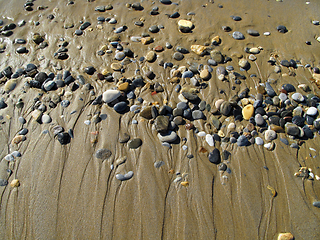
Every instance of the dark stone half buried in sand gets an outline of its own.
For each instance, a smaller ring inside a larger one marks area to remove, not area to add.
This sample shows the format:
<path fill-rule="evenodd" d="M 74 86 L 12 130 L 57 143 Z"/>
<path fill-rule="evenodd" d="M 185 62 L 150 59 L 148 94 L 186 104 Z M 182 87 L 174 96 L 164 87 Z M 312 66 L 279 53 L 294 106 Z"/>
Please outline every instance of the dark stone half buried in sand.
<path fill-rule="evenodd" d="M 70 135 L 66 132 L 62 132 L 64 133 L 59 133 L 57 134 L 57 138 L 61 145 L 65 145 L 69 143 L 70 143 Z"/>
<path fill-rule="evenodd" d="M 131 140 L 128 142 L 128 147 L 131 149 L 135 149 L 139 148 L 142 144 L 142 140 L 139 138 L 135 138 Z"/>

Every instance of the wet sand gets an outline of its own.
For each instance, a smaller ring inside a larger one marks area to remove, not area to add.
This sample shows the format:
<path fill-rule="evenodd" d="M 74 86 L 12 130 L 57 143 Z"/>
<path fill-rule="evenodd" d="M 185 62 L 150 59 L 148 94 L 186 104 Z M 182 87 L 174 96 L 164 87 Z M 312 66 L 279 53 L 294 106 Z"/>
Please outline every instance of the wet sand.
<path fill-rule="evenodd" d="M 48 108 L 48 97 L 60 93 L 61 89 L 47 92 L 25 86 L 26 78 L 19 77 L 14 91 L 1 94 L 9 107 L 0 110 L 1 119 L 0 158 L 0 179 L 7 179 L 9 185 L 1 186 L 0 225 L 0 239 L 277 239 L 278 233 L 291 232 L 296 239 L 320 239 L 320 209 L 312 205 L 314 201 L 320 201 L 320 181 L 293 176 L 302 167 L 310 168 L 314 174 L 320 176 L 318 132 L 312 139 L 305 140 L 299 149 L 291 148 L 290 144 L 297 141 L 287 137 L 287 133 L 278 133 L 274 151 L 269 151 L 255 144 L 245 147 L 217 141 L 214 147 L 208 145 L 203 137 L 198 137 L 194 130 L 186 130 L 184 125 L 179 126 L 177 133 L 180 139 L 169 148 L 162 145 L 152 127 L 154 123 L 130 111 L 120 115 L 106 104 L 92 105 L 92 101 L 106 90 L 116 86 L 116 82 L 99 81 L 97 75 L 105 69 L 112 73 L 111 64 L 115 62 L 115 50 L 100 57 L 97 53 L 103 45 L 109 45 L 109 38 L 117 35 L 125 48 L 130 48 L 134 53 L 136 61 L 124 66 L 125 70 L 121 75 L 126 78 L 134 78 L 137 68 L 148 84 L 135 90 L 136 96 L 144 99 L 143 105 L 157 102 L 161 106 L 166 103 L 174 108 L 179 101 L 175 83 L 170 83 L 170 69 L 159 65 L 160 61 L 188 67 L 190 62 L 206 65 L 210 55 L 200 56 L 190 51 L 181 62 L 172 58 L 177 45 L 189 49 L 193 44 L 206 45 L 210 48 L 218 50 L 233 60 L 218 66 L 231 66 L 247 78 L 239 84 L 229 81 L 220 81 L 215 74 L 215 66 L 207 88 L 199 90 L 198 96 L 213 107 L 216 100 L 221 98 L 227 100 L 247 87 L 254 97 L 257 93 L 255 86 L 272 78 L 272 85 L 278 94 L 283 84 L 289 83 L 295 86 L 298 92 L 307 95 L 297 85 L 307 84 L 313 94 L 319 96 L 320 91 L 312 78 L 312 68 L 320 66 L 320 44 L 315 38 L 320 35 L 320 27 L 311 23 L 319 19 L 320 2 L 314 1 L 264 1 L 245 0 L 203 1 L 175 1 L 179 5 L 165 5 L 157 1 L 140 1 L 145 10 L 136 11 L 126 6 L 126 1 L 76 1 L 71 5 L 67 5 L 68 1 L 34 1 L 34 11 L 24 11 L 22 0 L 2 1 L 0 13 L 5 25 L 25 19 L 26 25 L 14 28 L 12 36 L 0 36 L 7 49 L 0 55 L 0 71 L 10 65 L 14 72 L 30 63 L 38 65 L 38 71 L 58 73 L 69 70 L 74 77 L 80 74 L 92 85 L 94 93 L 79 83 L 79 90 L 71 91 L 67 85 L 64 92 L 71 92 L 70 96 L 62 94 L 61 99 L 67 99 L 72 103 L 66 109 L 59 104 L 54 108 Z M 32 119 L 32 107 L 37 96 L 46 106 L 53 123 L 40 124 Z M 248 57 L 244 47 L 263 47 L 248 71 L 239 71 L 238 61 L 241 56 Z M 228 167 L 229 171 L 219 171 L 217 166 L 208 160 L 208 153 L 215 148 L 230 152 L 228 159 L 223 161 Z M 54 136 L 52 128 L 59 124 L 66 130 L 73 129 L 74 136 L 69 144 L 61 145 Z M 282 67 L 280 74 L 267 62 L 272 55 L 277 61 L 294 59 L 302 64 L 297 69 Z M 204 111 L 206 118 L 192 121 L 197 129 L 211 134 L 216 131 L 209 122 L 213 115 L 210 111 Z M 129 149 L 127 144 L 118 141 L 126 132 L 132 138 L 141 138 L 142 144 L 138 149 Z M 155 62 L 138 61 L 157 45 L 164 47 L 164 51 L 159 52 Z M 63 42 L 61 38 L 68 42 L 68 60 L 59 60 L 53 56 Z M 180 33 L 177 22 L 181 19 L 191 20 L 195 27 L 191 33 Z M 15 38 L 26 38 L 27 54 L 16 54 L 17 44 L 12 44 Z M 129 40 L 133 36 L 140 36 L 146 32 L 155 40 L 147 45 Z M 34 33 L 43 34 L 48 47 L 41 49 L 31 40 Z M 12 140 L 23 127 L 29 130 L 25 141 L 18 144 L 11 144 Z M 101 29 L 97 28 L 97 16 L 115 17 L 118 22 L 114 25 L 104 22 Z M 104 148 L 109 149 L 112 153 L 111 157 L 103 161 L 95 157 L 96 150 Z M 74 31 L 80 27 L 80 21 L 92 23 L 80 36 L 75 36 Z M 149 86 L 156 82 L 164 85 L 164 91 L 153 95 Z M 133 177 L 126 181 L 116 180 L 116 174 L 124 174 L 133 170 Z M 7 161 L 3 157 L 16 150 L 23 155 L 12 161 Z M 97 12 L 94 7 L 110 4 L 114 7 L 111 11 Z M 234 117 L 218 116 L 223 126 L 235 121 Z M 241 31 L 245 36 L 245 40 L 236 40 L 231 37 L 233 31 Z M 154 25 L 164 25 L 158 33 L 149 33 L 148 28 Z M 84 74 L 84 67 L 94 66 L 97 71 L 92 75 Z M 211 38 L 219 35 L 222 43 L 217 46 L 211 45 Z M 106 117 L 97 123 L 93 123 L 92 117 L 97 113 Z M 128 28 L 123 33 L 115 34 L 113 29 L 124 25 Z M 283 34 L 277 31 L 277 25 L 285 25 L 289 32 Z M 256 29 L 261 35 L 256 37 L 247 34 L 247 29 Z M 159 14 L 154 16 L 149 14 L 154 6 L 159 6 Z M 19 179 L 20 187 L 10 187 L 12 179 Z M 124 163 L 116 166 L 116 160 L 124 156 L 128 159 Z M 165 15 L 180 12 L 180 18 L 172 19 Z M 191 85 L 187 79 L 179 79 L 182 87 Z M 145 76 L 151 70 L 156 74 L 152 81 Z M 20 97 L 25 105 L 20 109 L 15 106 Z M 237 127 L 246 126 L 248 121 L 235 122 Z M 143 28 L 133 24 L 144 18 Z M 74 23 L 74 28 L 64 29 L 66 23 Z M 27 121 L 23 126 L 18 120 L 22 115 Z M 242 21 L 234 21 L 230 15 L 240 16 Z M 231 32 L 222 31 L 222 26 L 230 26 Z M 161 160 L 165 164 L 158 168 L 153 165 Z M 282 143 L 279 138 L 287 138 L 289 146 Z M 173 49 L 165 48 L 166 42 L 171 42 Z M 45 10 L 37 10 L 37 6 L 46 6 Z M 276 189 L 276 196 L 272 196 L 271 188 Z M 55 15 L 53 20 L 47 18 L 49 14 Z M 92 120 L 90 125 L 83 124 L 87 120 Z M 263 32 L 271 32 L 270 36 L 265 36 Z M 188 182 L 188 186 L 183 186 L 180 182 Z M 207 152 L 198 151 L 202 146 Z M 137 103 L 135 99 L 128 102 L 132 104 Z M 139 124 L 132 124 L 132 120 L 137 120 Z M 173 181 L 180 176 L 182 181 Z M 183 144 L 187 146 L 187 150 L 182 149 Z M 191 11 L 196 15 L 187 15 Z M 227 132 L 226 126 L 221 131 Z"/>

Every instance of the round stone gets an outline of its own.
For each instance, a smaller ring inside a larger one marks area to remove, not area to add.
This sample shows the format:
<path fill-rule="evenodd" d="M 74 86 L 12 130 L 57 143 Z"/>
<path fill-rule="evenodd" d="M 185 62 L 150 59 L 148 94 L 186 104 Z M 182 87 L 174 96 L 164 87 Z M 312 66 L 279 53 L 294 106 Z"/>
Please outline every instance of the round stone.
<path fill-rule="evenodd" d="M 96 151 L 95 156 L 96 158 L 104 160 L 109 158 L 112 154 L 112 153 L 109 149 L 103 148 L 104 149 L 100 149 Z"/>
<path fill-rule="evenodd" d="M 288 31 L 286 27 L 282 25 L 281 25 L 277 26 L 277 28 L 278 32 L 282 33 L 286 33 Z"/>
<path fill-rule="evenodd" d="M 264 143 L 262 138 L 258 137 L 255 138 L 255 143 L 258 145 L 263 145 Z"/>
<path fill-rule="evenodd" d="M 233 31 L 232 37 L 237 40 L 241 40 L 245 39 L 244 35 L 240 32 L 239 31 L 235 31 L 234 33 Z"/>
<path fill-rule="evenodd" d="M 42 123 L 43 123 L 47 124 L 52 122 L 52 120 L 50 116 L 46 114 L 42 115 L 42 119 L 41 117 Z"/>
<path fill-rule="evenodd" d="M 314 107 L 310 107 L 307 111 L 307 113 L 305 114 L 312 116 L 316 116 L 318 113 L 318 109 Z"/>
<path fill-rule="evenodd" d="M 184 55 L 183 54 L 179 52 L 175 52 L 173 55 L 173 58 L 178 61 L 181 61 L 184 57 Z"/>
<path fill-rule="evenodd" d="M 265 123 L 265 119 L 260 115 L 262 114 L 256 114 L 255 117 L 255 121 L 258 126 L 263 126 Z"/>
<path fill-rule="evenodd" d="M 115 59 L 119 61 L 123 60 L 125 57 L 126 56 L 124 52 L 117 52 L 115 56 Z"/>
<path fill-rule="evenodd" d="M 127 103 L 125 102 L 118 102 L 120 103 L 116 103 L 113 108 L 114 108 L 115 111 L 119 113 L 123 113 L 126 109 L 127 107 Z"/>
<path fill-rule="evenodd" d="M 131 140 L 128 142 L 128 147 L 131 149 L 135 149 L 139 148 L 142 144 L 142 140 L 139 138 L 135 138 Z"/>
<path fill-rule="evenodd" d="M 194 110 L 192 113 L 192 116 L 194 120 L 201 119 L 205 118 L 204 117 L 204 115 L 202 111 L 198 110 Z"/>
<path fill-rule="evenodd" d="M 64 108 L 68 107 L 70 105 L 70 101 L 68 100 L 65 100 L 61 101 L 61 106 Z"/>
<path fill-rule="evenodd" d="M 244 69 L 246 69 L 250 66 L 249 62 L 245 59 L 243 59 L 243 58 L 239 60 L 239 66 Z"/>
<path fill-rule="evenodd" d="M 249 35 L 254 36 L 259 36 L 260 35 L 258 31 L 252 29 L 248 29 L 247 32 Z"/>
<path fill-rule="evenodd" d="M 208 80 L 210 77 L 210 71 L 209 73 L 208 69 L 203 69 L 200 73 L 200 78 L 204 80 Z"/>
<path fill-rule="evenodd" d="M 211 153 L 210 151 L 208 158 L 210 162 L 216 164 L 220 164 L 221 162 L 221 158 L 219 149 L 215 148 Z"/>
<path fill-rule="evenodd" d="M 149 51 L 146 56 L 146 58 L 145 56 L 146 61 L 151 62 L 155 61 L 156 57 L 157 57 L 155 52 L 153 51 Z"/>
<path fill-rule="evenodd" d="M 245 106 L 242 110 L 242 115 L 245 120 L 248 120 L 253 116 L 254 112 L 254 108 L 252 104 L 249 104 Z"/>
<path fill-rule="evenodd" d="M 231 102 L 225 101 L 224 100 L 221 104 L 219 110 L 220 108 L 220 113 L 224 115 L 224 116 L 228 116 L 230 113 L 232 109 L 232 107 L 230 103 Z M 219 100 L 217 100 L 215 104 L 216 106 L 220 105 L 218 103 Z"/>
<path fill-rule="evenodd" d="M 300 93 L 293 93 L 295 94 L 291 94 L 293 95 L 291 96 L 293 100 L 297 101 L 298 102 L 303 102 L 304 100 L 304 98 L 302 94 Z"/>

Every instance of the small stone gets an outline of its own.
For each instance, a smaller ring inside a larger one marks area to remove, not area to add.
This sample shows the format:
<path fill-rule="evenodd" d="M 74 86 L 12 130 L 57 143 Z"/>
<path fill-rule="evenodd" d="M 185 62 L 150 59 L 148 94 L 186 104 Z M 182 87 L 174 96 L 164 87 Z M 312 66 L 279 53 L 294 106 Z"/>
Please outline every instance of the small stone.
<path fill-rule="evenodd" d="M 237 139 L 237 145 L 240 146 L 245 146 L 249 145 L 249 142 L 246 136 L 242 135 Z"/>
<path fill-rule="evenodd" d="M 206 142 L 207 142 L 209 146 L 214 146 L 214 140 L 212 135 L 208 134 L 206 134 Z"/>
<path fill-rule="evenodd" d="M 221 40 L 219 36 L 216 36 L 211 39 L 211 43 L 214 45 L 219 45 L 221 42 Z"/>
<path fill-rule="evenodd" d="M 116 176 L 116 180 L 117 179 L 121 181 L 125 181 L 130 179 L 132 178 L 134 174 L 133 171 L 129 171 L 129 172 L 123 175 L 124 174 L 116 174 L 115 178 Z"/>
<path fill-rule="evenodd" d="M 320 201 L 314 201 L 313 204 L 314 207 L 320 208 Z"/>
<path fill-rule="evenodd" d="M 260 53 L 260 49 L 256 47 L 252 47 L 254 48 L 250 48 L 249 52 L 253 54 L 259 54 Z"/>
<path fill-rule="evenodd" d="M 154 62 L 156 58 L 157 57 L 155 52 L 153 51 L 149 51 L 146 56 L 146 58 L 145 56 L 146 61 L 150 62 Z"/>
<path fill-rule="evenodd" d="M 11 79 L 7 81 L 4 86 L 3 89 L 6 93 L 8 93 L 15 89 L 15 88 L 17 84 L 17 80 L 15 79 Z"/>
<path fill-rule="evenodd" d="M 282 33 L 286 33 L 288 31 L 286 27 L 282 25 L 281 25 L 277 26 L 277 28 L 278 32 Z"/>
<path fill-rule="evenodd" d="M 121 93 L 119 90 L 114 90 L 110 89 L 106 91 L 102 94 L 102 98 L 105 103 L 109 103 L 115 100 L 119 97 L 120 97 Z"/>
<path fill-rule="evenodd" d="M 111 157 L 112 153 L 109 149 L 103 148 L 104 149 L 100 149 L 96 151 L 95 156 L 96 158 L 100 159 L 105 160 Z"/>
<path fill-rule="evenodd" d="M 158 135 L 157 135 L 160 141 L 163 142 L 169 142 L 169 143 L 173 142 L 178 138 L 177 134 L 173 131 L 169 131 L 165 133 L 158 133 Z"/>
<path fill-rule="evenodd" d="M 223 63 L 224 61 L 224 57 L 221 53 L 221 52 L 217 50 L 213 50 L 210 52 L 210 56 L 212 60 L 213 60 L 217 63 Z"/>
<path fill-rule="evenodd" d="M 17 179 L 13 179 L 10 184 L 10 186 L 14 188 L 15 187 L 19 187 L 20 185 L 20 181 Z"/>
<path fill-rule="evenodd" d="M 264 143 L 262 138 L 258 137 L 255 138 L 255 143 L 258 145 L 263 145 Z"/>
<path fill-rule="evenodd" d="M 0 186 L 4 186 L 8 185 L 8 181 L 5 179 L 0 179 Z"/>
<path fill-rule="evenodd" d="M 128 142 L 128 147 L 131 149 L 135 149 L 139 148 L 142 144 L 142 140 L 139 138 L 135 138 L 131 140 Z"/>
<path fill-rule="evenodd" d="M 200 77 L 201 79 L 206 80 L 210 79 L 211 75 L 209 71 L 207 70 L 209 69 L 203 69 L 200 73 Z"/>
<path fill-rule="evenodd" d="M 154 163 L 154 167 L 156 168 L 160 168 L 162 166 L 166 164 L 162 161 L 158 161 Z"/>
<path fill-rule="evenodd" d="M 183 54 L 179 52 L 175 52 L 173 55 L 173 58 L 178 61 L 181 61 L 184 57 L 184 55 Z"/>
<path fill-rule="evenodd" d="M 120 71 L 122 69 L 122 65 L 119 63 L 112 63 L 110 67 L 112 68 L 110 69 L 113 69 L 115 71 Z"/>
<path fill-rule="evenodd" d="M 300 133 L 300 129 L 296 124 L 290 123 L 286 123 L 285 126 L 285 132 L 290 135 L 295 136 L 299 136 L 301 132 Z"/>
<path fill-rule="evenodd" d="M 178 30 L 179 28 L 180 32 L 185 33 L 187 33 L 191 31 L 193 27 L 193 23 L 191 21 L 187 20 L 179 20 L 178 25 Z"/>
<path fill-rule="evenodd" d="M 204 56 L 202 55 L 206 54 L 206 52 L 207 48 L 205 46 L 197 45 L 191 45 L 191 51 L 195 52 L 197 55 Z"/>
<path fill-rule="evenodd" d="M 232 37 L 237 40 L 241 40 L 245 39 L 244 35 L 240 32 L 239 31 L 235 31 L 234 33 L 233 31 Z"/>
<path fill-rule="evenodd" d="M 275 146 L 274 142 L 271 142 L 264 144 L 264 146 L 267 150 L 272 151 L 273 150 Z"/>
<path fill-rule="evenodd" d="M 300 93 L 294 93 L 291 97 L 292 99 L 298 102 L 303 102 L 304 100 L 304 98 L 302 94 Z"/>
<path fill-rule="evenodd" d="M 31 115 L 32 115 L 32 118 L 36 121 L 40 121 L 41 118 L 43 113 L 39 110 L 37 109 L 33 111 Z"/>
<path fill-rule="evenodd" d="M 294 240 L 294 236 L 290 233 L 279 233 L 277 240 Z"/>
<path fill-rule="evenodd" d="M 220 113 L 224 115 L 224 116 L 228 116 L 230 113 L 232 109 L 232 105 L 229 103 L 231 102 L 225 101 L 221 103 L 220 108 Z"/>
<path fill-rule="evenodd" d="M 210 162 L 216 164 L 220 164 L 221 162 L 221 158 L 219 149 L 215 148 L 211 153 L 210 151 L 208 158 Z"/>
<path fill-rule="evenodd" d="M 267 141 L 271 141 L 275 139 L 276 139 L 277 135 L 277 133 L 273 130 L 267 130 L 265 133 L 265 140 Z"/>
<path fill-rule="evenodd" d="M 66 132 L 61 132 L 63 133 L 58 133 L 57 136 L 57 138 L 61 145 L 65 145 L 69 143 L 70 141 L 70 135 Z"/>
<path fill-rule="evenodd" d="M 20 54 L 27 53 L 28 51 L 26 47 L 18 47 L 16 50 L 16 52 Z"/>
<path fill-rule="evenodd" d="M 148 119 L 152 119 L 152 107 L 150 106 L 148 106 L 144 108 L 140 111 L 140 116 L 145 118 Z"/>
<path fill-rule="evenodd" d="M 64 108 L 68 107 L 70 105 L 70 101 L 68 100 L 65 100 L 61 101 L 61 106 Z"/>
<path fill-rule="evenodd" d="M 245 59 L 240 59 L 239 62 L 239 66 L 244 69 L 246 69 L 250 66 L 249 62 Z"/>
<path fill-rule="evenodd" d="M 242 115 L 245 120 L 248 120 L 253 116 L 254 112 L 254 108 L 252 104 L 249 104 L 245 106 L 242 110 Z"/>
<path fill-rule="evenodd" d="M 155 119 L 154 126 L 155 124 L 155 129 L 159 132 L 163 132 L 167 131 L 169 124 L 169 119 L 167 117 L 160 115 Z"/>
<path fill-rule="evenodd" d="M 44 114 L 41 119 L 42 123 L 43 123 L 47 124 L 52 122 L 52 120 L 50 116 L 46 114 Z"/>
<path fill-rule="evenodd" d="M 117 113 L 123 113 L 127 108 L 127 103 L 122 101 L 123 102 L 116 103 L 113 108 Z"/>
<path fill-rule="evenodd" d="M 318 113 L 318 109 L 314 107 L 310 107 L 307 111 L 306 114 L 312 116 L 316 116 Z"/>
<path fill-rule="evenodd" d="M 201 119 L 205 118 L 204 117 L 204 115 L 202 111 L 198 110 L 194 110 L 192 113 L 192 116 L 194 120 Z"/>
<path fill-rule="evenodd" d="M 254 36 L 259 36 L 260 35 L 258 31 L 252 29 L 248 29 L 247 32 L 249 35 Z"/>

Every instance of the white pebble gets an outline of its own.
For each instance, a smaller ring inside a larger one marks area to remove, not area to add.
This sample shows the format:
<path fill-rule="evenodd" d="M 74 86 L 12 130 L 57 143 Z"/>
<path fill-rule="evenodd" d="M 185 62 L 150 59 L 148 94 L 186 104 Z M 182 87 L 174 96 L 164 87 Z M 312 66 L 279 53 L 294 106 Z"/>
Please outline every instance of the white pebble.
<path fill-rule="evenodd" d="M 213 147 L 214 145 L 214 140 L 212 135 L 208 134 L 206 136 L 206 141 L 208 144 L 208 145 Z"/>
<path fill-rule="evenodd" d="M 187 145 L 183 145 L 182 148 L 183 150 L 187 150 L 188 148 L 188 146 Z"/>
<path fill-rule="evenodd" d="M 266 36 L 268 36 L 272 33 L 268 32 L 264 32 L 265 37 Z"/>
<path fill-rule="evenodd" d="M 84 124 L 89 125 L 91 124 L 91 121 L 90 120 L 86 120 L 85 119 Z"/>
<path fill-rule="evenodd" d="M 201 132 L 197 132 L 199 133 L 197 135 L 201 137 L 207 136 L 205 135 L 207 134 L 203 131 L 199 131 Z"/>

